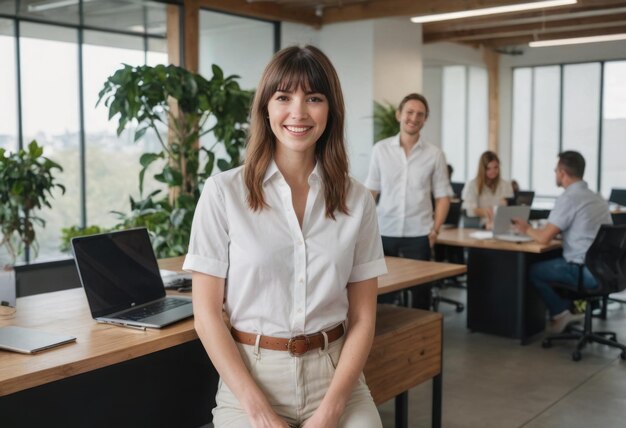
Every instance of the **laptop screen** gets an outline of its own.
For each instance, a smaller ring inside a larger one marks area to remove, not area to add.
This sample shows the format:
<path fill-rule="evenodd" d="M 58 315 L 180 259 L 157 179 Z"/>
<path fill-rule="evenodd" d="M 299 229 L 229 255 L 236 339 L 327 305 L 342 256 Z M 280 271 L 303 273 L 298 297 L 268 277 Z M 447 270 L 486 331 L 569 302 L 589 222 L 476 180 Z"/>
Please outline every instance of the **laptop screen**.
<path fill-rule="evenodd" d="M 141 228 L 73 238 L 72 243 L 74 256 L 81 281 L 86 293 L 93 318 L 107 315 L 164 297 L 165 293 L 156 258 L 152 248 L 147 230 Z"/>

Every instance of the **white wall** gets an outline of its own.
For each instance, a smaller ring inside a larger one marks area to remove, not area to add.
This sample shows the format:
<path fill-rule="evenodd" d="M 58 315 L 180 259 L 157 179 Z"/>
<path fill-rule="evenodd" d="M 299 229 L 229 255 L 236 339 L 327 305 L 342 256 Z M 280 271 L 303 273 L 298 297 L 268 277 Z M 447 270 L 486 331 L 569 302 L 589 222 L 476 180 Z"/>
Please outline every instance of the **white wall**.
<path fill-rule="evenodd" d="M 212 76 L 211 66 L 214 62 L 223 69 L 225 75 L 236 74 L 240 76 L 239 83 L 243 89 L 253 89 L 257 86 L 263 70 L 273 53 L 273 24 L 257 20 L 238 17 L 206 11 L 200 11 L 199 62 L 199 72 L 208 79 Z M 237 46 L 237 54 L 232 53 Z"/>
<path fill-rule="evenodd" d="M 437 43 L 425 44 L 422 50 L 424 67 L 454 65 L 462 65 L 484 67 L 483 53 L 482 49 L 473 48 L 468 46 L 454 43 L 444 42 Z"/>
<path fill-rule="evenodd" d="M 373 21 L 374 29 L 374 101 L 387 101 L 397 105 L 407 94 L 414 92 L 422 92 L 422 32 L 421 25 L 412 23 L 408 18 L 386 18 Z"/>
<path fill-rule="evenodd" d="M 317 46 L 327 54 L 337 70 L 342 86 L 346 108 L 346 132 L 352 175 L 360 180 L 364 180 L 367 174 L 373 141 L 373 100 L 387 100 L 394 103 L 399 102 L 407 93 L 422 90 L 421 27 L 405 19 L 390 18 L 373 21 L 369 20 L 327 25 L 319 31 L 306 26 L 283 23 L 282 28 L 282 46 L 310 43 Z"/>

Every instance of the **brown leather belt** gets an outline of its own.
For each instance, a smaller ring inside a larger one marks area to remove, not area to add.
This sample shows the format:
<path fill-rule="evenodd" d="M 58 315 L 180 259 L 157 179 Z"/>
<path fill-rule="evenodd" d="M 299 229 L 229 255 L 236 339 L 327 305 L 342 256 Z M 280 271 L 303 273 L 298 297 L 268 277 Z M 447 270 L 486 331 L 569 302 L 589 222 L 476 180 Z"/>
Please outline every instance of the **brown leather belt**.
<path fill-rule="evenodd" d="M 311 350 L 324 347 L 324 337 L 321 331 L 313 334 L 296 336 L 289 339 L 285 338 L 280 338 L 265 336 L 261 336 L 259 342 L 259 347 L 270 350 L 287 351 L 294 356 L 300 356 Z M 240 343 L 253 346 L 256 344 L 257 334 L 241 332 L 231 326 L 231 333 L 234 339 Z M 333 342 L 343 336 L 344 332 L 343 324 L 340 324 L 335 327 L 325 332 L 328 338 L 328 343 Z"/>

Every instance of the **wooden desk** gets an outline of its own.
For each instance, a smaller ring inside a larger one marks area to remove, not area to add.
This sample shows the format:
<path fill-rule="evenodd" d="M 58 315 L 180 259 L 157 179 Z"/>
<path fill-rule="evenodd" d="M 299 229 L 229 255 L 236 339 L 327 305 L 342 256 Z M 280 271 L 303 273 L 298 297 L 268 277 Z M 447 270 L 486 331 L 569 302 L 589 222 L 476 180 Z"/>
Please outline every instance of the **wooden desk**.
<path fill-rule="evenodd" d="M 437 244 L 468 248 L 467 299 L 467 326 L 470 330 L 519 339 L 523 345 L 527 342 L 528 338 L 542 331 L 545 326 L 545 306 L 532 286 L 528 284 L 527 273 L 529 264 L 541 260 L 557 256 L 561 248 L 560 241 L 554 241 L 544 245 L 534 242 L 519 243 L 493 240 L 495 239 L 480 240 L 468 236 L 477 229 L 443 229 L 437 239 Z"/>
<path fill-rule="evenodd" d="M 465 265 L 458 264 L 424 261 L 394 257 L 385 257 L 388 273 L 379 277 L 378 295 L 397 291 L 402 289 L 464 274 L 467 269 Z M 160 260 L 159 264 L 161 268 L 180 272 L 184 257 L 175 257 L 167 259 Z"/>
<path fill-rule="evenodd" d="M 167 425 L 166 421 L 177 420 L 176 426 L 199 426 L 209 421 L 217 377 L 195 333 L 192 318 L 160 330 L 138 331 L 94 322 L 90 315 L 83 289 L 72 289 L 56 292 L 18 298 L 16 318 L 0 321 L 0 325 L 15 325 L 71 334 L 77 337 L 77 342 L 34 355 L 25 355 L 0 351 L 0 413 L 9 426 L 53 425 L 66 427 L 79 426 L 126 426 Z M 390 273 L 380 278 L 380 293 L 389 292 L 402 288 L 401 284 L 414 285 L 463 273 L 466 266 L 410 260 L 389 259 Z M 439 426 L 441 418 L 441 364 L 438 372 L 433 378 L 433 426 Z M 182 369 L 184 377 L 170 379 L 166 385 L 179 386 L 179 391 L 159 388 L 161 375 L 175 372 L 178 368 Z M 144 399 L 140 393 L 133 393 L 129 386 L 144 392 L 144 383 L 151 380 L 156 384 Z M 181 258 L 161 261 L 161 268 L 178 270 Z M 398 384 L 398 394 L 424 380 L 413 376 L 414 385 Z M 131 394 L 140 396 L 129 402 L 121 398 L 126 396 L 119 388 L 128 388 Z M 373 382 L 372 391 L 374 396 L 380 396 L 377 392 L 377 384 Z M 391 331 L 387 320 L 383 333 Z M 185 419 L 185 413 L 192 415 Z"/>

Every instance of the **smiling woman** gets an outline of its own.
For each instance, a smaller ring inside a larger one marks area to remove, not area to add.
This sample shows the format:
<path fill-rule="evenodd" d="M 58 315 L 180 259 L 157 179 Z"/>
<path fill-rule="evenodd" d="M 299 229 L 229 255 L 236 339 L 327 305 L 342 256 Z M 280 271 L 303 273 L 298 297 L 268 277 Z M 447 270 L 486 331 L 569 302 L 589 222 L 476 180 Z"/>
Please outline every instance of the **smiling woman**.
<path fill-rule="evenodd" d="M 373 339 L 376 303 L 377 277 L 386 271 L 373 198 L 367 189 L 349 177 L 344 130 L 344 104 L 340 84 L 333 65 L 319 49 L 310 46 L 286 48 L 276 54 L 265 69 L 252 106 L 246 165 L 209 178 L 196 208 L 190 244 L 183 268 L 193 272 L 195 328 L 222 380 L 216 398 L 213 423 L 217 428 L 259 426 L 338 426 L 381 427 L 380 419 L 362 372 Z M 232 326 L 230 333 L 223 322 L 223 308 Z M 329 242 L 333 242 L 334 251 L 328 251 Z M 330 258 L 338 250 L 342 256 Z"/>

